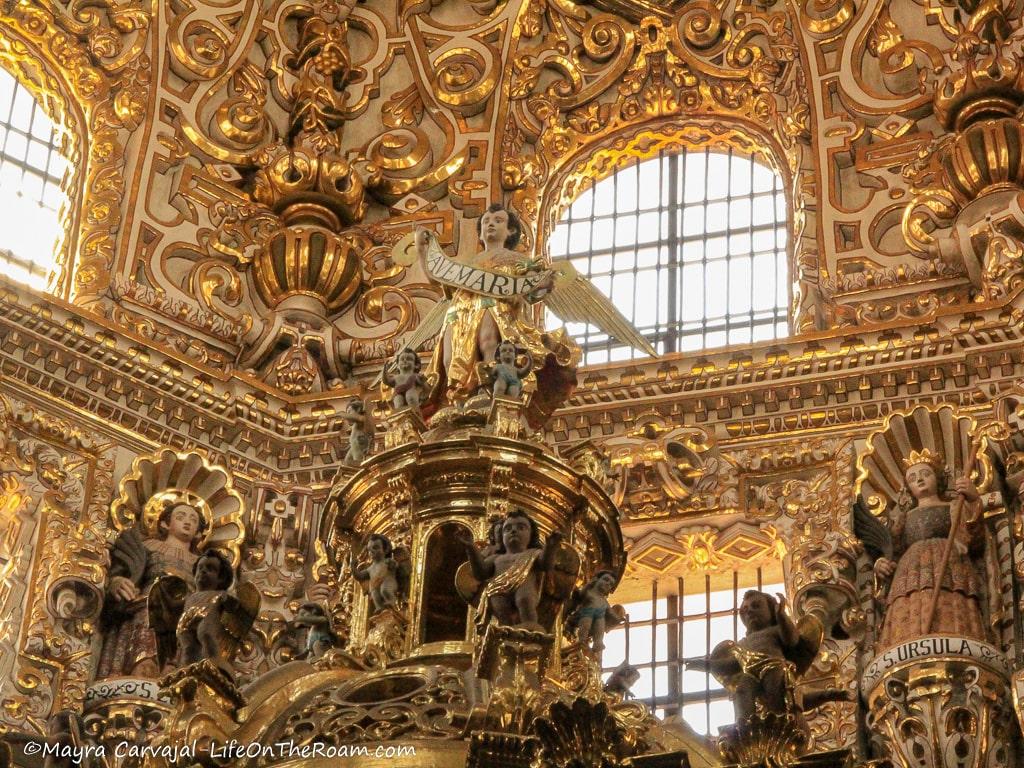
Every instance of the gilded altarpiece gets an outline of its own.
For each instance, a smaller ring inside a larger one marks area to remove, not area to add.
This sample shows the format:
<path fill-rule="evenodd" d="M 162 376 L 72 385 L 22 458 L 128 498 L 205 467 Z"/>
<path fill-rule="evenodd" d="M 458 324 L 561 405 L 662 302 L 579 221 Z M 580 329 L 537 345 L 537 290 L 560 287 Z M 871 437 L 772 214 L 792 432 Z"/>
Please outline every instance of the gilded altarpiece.
<path fill-rule="evenodd" d="M 622 516 L 545 511 L 545 531 L 562 525 L 592 566 L 602 545 L 593 530 L 619 531 L 626 544 L 625 584 L 783 562 L 792 610 L 820 621 L 826 634 L 803 686 L 827 683 L 855 693 L 874 657 L 880 617 L 870 554 L 853 530 L 860 460 L 897 413 L 947 406 L 985 432 L 984 469 L 988 642 L 1016 671 L 1021 657 L 1019 415 L 1008 393 L 1024 375 L 1020 329 L 1024 218 L 1019 110 L 1024 101 L 1020 3 L 888 2 L 678 2 L 535 0 L 16 1 L 0 4 L 0 60 L 59 118 L 76 170 L 65 182 L 72 206 L 51 295 L 0 285 L 0 724 L 39 735 L 53 713 L 77 707 L 94 681 L 110 543 L 133 521 L 111 513 L 132 477 L 140 510 L 159 493 L 180 493 L 214 506 L 212 490 L 157 467 L 200 466 L 218 490 L 219 534 L 262 601 L 235 664 L 246 683 L 296 659 L 295 622 L 303 602 L 326 599 L 350 668 L 372 673 L 416 647 L 402 617 L 376 621 L 343 564 L 359 545 L 339 500 L 366 503 L 360 522 L 427 556 L 431 484 L 375 465 L 375 498 L 358 497 L 362 470 L 345 466 L 347 401 L 378 398 L 376 375 L 427 315 L 441 293 L 421 269 L 393 259 L 394 245 L 416 225 L 427 227 L 451 253 L 475 252 L 478 220 L 491 202 L 503 202 L 524 221 L 523 253 L 543 258 L 545 239 L 568 204 L 593 181 L 648 155 L 680 146 L 724 148 L 757 158 L 782 174 L 791 219 L 792 337 L 767 343 L 581 369 L 575 393 L 533 437 L 509 405 L 483 442 L 541 445 L 570 498 Z M 809 719 L 810 749 L 875 757 L 864 721 L 869 690 L 857 702 L 830 703 Z M 526 459 L 499 461 L 451 478 L 475 510 L 499 511 Z M 383 422 L 374 454 L 432 442 L 420 421 L 386 411 L 384 398 L 372 406 Z M 453 718 L 480 693 L 444 674 L 423 684 Z M 360 688 L 335 668 L 324 708 L 357 701 Z M 244 733 L 292 733 L 293 721 L 272 722 L 267 705 Z M 684 744 L 695 766 L 705 746 L 655 730 L 664 752 Z M 1007 745 L 1018 739 L 1009 712 L 993 705 L 990 713 Z M 634 704 L 626 742 L 653 727 Z M 484 534 L 483 517 L 468 514 L 448 522 Z M 566 657 L 557 672 L 578 683 L 588 675 Z M 966 765 L 1002 765 L 975 744 Z M 531 711 L 517 688 L 505 721 Z M 457 741 L 449 721 L 426 736 Z M 170 706 L 154 694 L 146 705 L 164 717 Z"/>

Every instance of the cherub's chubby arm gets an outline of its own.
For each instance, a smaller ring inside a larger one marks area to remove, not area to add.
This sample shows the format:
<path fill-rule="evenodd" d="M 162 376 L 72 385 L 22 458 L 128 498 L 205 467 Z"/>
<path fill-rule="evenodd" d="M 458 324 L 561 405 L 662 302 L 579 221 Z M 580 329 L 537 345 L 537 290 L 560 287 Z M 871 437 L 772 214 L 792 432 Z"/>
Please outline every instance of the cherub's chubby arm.
<path fill-rule="evenodd" d="M 787 600 L 784 594 L 778 593 L 777 619 L 780 639 L 785 647 L 794 647 L 798 644 L 800 637 L 798 629 L 787 611 Z"/>
<path fill-rule="evenodd" d="M 350 555 L 349 564 L 353 577 L 361 582 L 369 580 L 370 576 L 368 568 L 359 570 L 356 556 L 354 553 Z"/>
<path fill-rule="evenodd" d="M 529 349 L 525 349 L 524 352 L 525 358 L 525 362 L 523 366 L 517 370 L 517 373 L 521 378 L 531 373 L 534 367 L 534 359 Z"/>
<path fill-rule="evenodd" d="M 477 548 L 474 540 L 471 534 L 465 530 L 461 530 L 457 535 L 457 540 L 464 545 L 466 550 L 474 577 L 481 581 L 491 578 L 494 574 L 494 564 L 493 557 L 484 558 Z"/>
<path fill-rule="evenodd" d="M 555 557 L 559 547 L 564 538 L 563 534 L 558 531 L 554 531 L 547 537 L 542 554 L 538 561 L 542 570 L 546 572 L 553 570 Z"/>

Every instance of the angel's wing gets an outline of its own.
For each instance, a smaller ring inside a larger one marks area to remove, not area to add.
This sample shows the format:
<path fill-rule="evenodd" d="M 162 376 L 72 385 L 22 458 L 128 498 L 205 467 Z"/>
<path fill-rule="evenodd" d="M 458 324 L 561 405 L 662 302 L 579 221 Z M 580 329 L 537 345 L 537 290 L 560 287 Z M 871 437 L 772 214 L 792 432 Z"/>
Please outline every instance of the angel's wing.
<path fill-rule="evenodd" d="M 443 324 L 444 318 L 450 305 L 450 299 L 444 298 L 437 302 L 434 306 L 424 317 L 407 341 L 406 346 L 415 351 L 427 341 L 438 334 Z"/>
<path fill-rule="evenodd" d="M 408 596 L 412 572 L 412 566 L 410 553 L 406 548 L 401 546 L 395 548 L 392 556 L 396 564 L 395 574 L 401 596 Z"/>
<path fill-rule="evenodd" d="M 656 357 L 656 351 L 644 336 L 620 313 L 606 296 L 579 274 L 569 261 L 560 261 L 551 266 L 555 276 L 554 287 L 543 299 L 544 303 L 565 322 L 591 323 L 618 341 Z"/>
<path fill-rule="evenodd" d="M 867 509 L 860 497 L 854 502 L 853 515 L 853 526 L 855 535 L 863 542 L 867 551 L 873 558 L 884 557 L 892 560 L 894 552 L 894 547 L 891 532 L 882 522 Z"/>
<path fill-rule="evenodd" d="M 799 635 L 799 639 L 795 647 L 786 651 L 786 658 L 795 664 L 798 677 L 806 673 L 816 657 L 824 637 L 824 630 L 820 620 L 811 614 L 804 614 L 797 623 L 797 628 Z"/>
<path fill-rule="evenodd" d="M 235 600 L 229 601 L 221 614 L 221 621 L 227 636 L 235 647 L 243 641 L 258 616 L 261 602 L 261 596 L 258 588 L 250 582 L 243 582 L 237 585 Z M 228 656 L 233 652 L 233 648 L 229 650 Z"/>

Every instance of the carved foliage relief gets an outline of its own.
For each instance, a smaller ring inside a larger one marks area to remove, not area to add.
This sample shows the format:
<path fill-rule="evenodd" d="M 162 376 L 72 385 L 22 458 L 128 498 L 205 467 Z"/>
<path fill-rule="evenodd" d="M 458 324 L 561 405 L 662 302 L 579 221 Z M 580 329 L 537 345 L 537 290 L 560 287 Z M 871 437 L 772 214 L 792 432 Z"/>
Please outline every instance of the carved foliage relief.
<path fill-rule="evenodd" d="M 0 706 L 0 720 L 18 728 L 41 732 L 50 711 L 77 706 L 83 699 L 91 668 L 90 640 L 94 632 L 105 575 L 107 548 L 105 537 L 114 466 L 114 447 L 99 443 L 76 426 L 13 399 L 0 401 L 0 511 L 4 532 L 0 545 L 0 643 L 0 686 L 6 692 Z M 60 587 L 73 581 L 83 588 L 67 592 Z"/>

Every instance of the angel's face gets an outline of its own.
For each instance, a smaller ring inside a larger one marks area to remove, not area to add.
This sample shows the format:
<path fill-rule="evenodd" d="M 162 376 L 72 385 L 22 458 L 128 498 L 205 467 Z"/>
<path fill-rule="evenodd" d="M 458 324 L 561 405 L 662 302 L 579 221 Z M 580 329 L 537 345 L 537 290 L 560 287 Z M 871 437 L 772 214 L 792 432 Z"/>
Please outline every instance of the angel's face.
<path fill-rule="evenodd" d="M 509 343 L 501 343 L 498 348 L 498 352 L 499 360 L 502 364 L 511 366 L 515 364 L 515 360 L 516 350 L 514 345 Z"/>
<path fill-rule="evenodd" d="M 530 537 L 530 525 L 528 520 L 522 517 L 515 516 L 506 519 L 502 525 L 502 542 L 507 552 L 516 553 L 524 551 L 529 543 Z"/>
<path fill-rule="evenodd" d="M 938 479 L 934 470 L 929 464 L 920 463 L 912 466 L 906 471 L 905 479 L 911 494 L 917 499 L 936 495 L 938 488 Z"/>
<path fill-rule="evenodd" d="M 367 545 L 367 550 L 372 560 L 379 561 L 385 557 L 385 550 L 383 542 L 379 539 L 375 538 L 369 541 Z"/>
<path fill-rule="evenodd" d="M 606 597 L 614 591 L 616 584 L 614 576 L 608 573 L 604 573 L 595 580 L 595 587 L 601 595 Z"/>
<path fill-rule="evenodd" d="M 772 622 L 772 609 L 767 596 L 760 594 L 754 594 L 744 597 L 739 610 L 740 619 L 748 631 L 756 631 L 770 626 Z"/>
<path fill-rule="evenodd" d="M 398 368 L 403 373 L 410 373 L 414 371 L 416 362 L 416 357 L 415 353 L 408 351 L 403 351 L 398 358 Z"/>
<path fill-rule="evenodd" d="M 481 230 L 481 239 L 486 246 L 503 245 L 511 233 L 509 226 L 508 212 L 502 209 L 494 211 L 486 211 L 481 218 L 480 226 Z"/>
<path fill-rule="evenodd" d="M 198 532 L 200 523 L 200 517 L 198 512 L 195 508 L 183 504 L 174 508 L 170 514 L 167 524 L 167 530 L 168 538 L 173 538 L 182 542 L 190 543 Z"/>
<path fill-rule="evenodd" d="M 203 556 L 196 565 L 195 576 L 196 586 L 198 590 L 211 590 L 216 589 L 220 586 L 221 578 L 221 562 L 217 557 L 211 556 Z"/>

